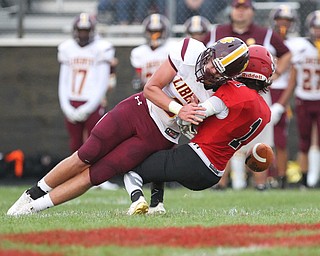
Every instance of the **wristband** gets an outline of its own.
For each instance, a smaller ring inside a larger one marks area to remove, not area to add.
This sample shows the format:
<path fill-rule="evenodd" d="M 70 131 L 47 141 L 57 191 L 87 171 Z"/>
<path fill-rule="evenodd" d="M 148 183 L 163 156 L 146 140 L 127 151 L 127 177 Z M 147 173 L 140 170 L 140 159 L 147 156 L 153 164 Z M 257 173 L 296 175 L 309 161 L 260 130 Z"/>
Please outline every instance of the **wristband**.
<path fill-rule="evenodd" d="M 174 114 L 178 115 L 179 112 L 183 106 L 175 101 L 171 101 L 169 104 L 168 108 L 170 112 L 174 113 Z"/>

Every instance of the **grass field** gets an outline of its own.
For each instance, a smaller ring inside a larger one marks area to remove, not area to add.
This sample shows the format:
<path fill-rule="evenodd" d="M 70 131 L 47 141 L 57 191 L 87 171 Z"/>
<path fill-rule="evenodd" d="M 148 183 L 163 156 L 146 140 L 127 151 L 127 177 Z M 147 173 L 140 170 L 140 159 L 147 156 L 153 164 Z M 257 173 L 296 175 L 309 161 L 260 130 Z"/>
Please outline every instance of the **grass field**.
<path fill-rule="evenodd" d="M 244 191 L 218 191 L 208 190 L 200 192 L 193 192 L 186 189 L 166 189 L 165 204 L 168 214 L 161 216 L 127 216 L 126 211 L 130 204 L 129 198 L 124 190 L 113 191 L 91 190 L 84 195 L 67 203 L 31 216 L 17 217 L 6 217 L 6 211 L 20 195 L 26 187 L 1 186 L 0 191 L 0 255 L 130 255 L 273 255 L 320 255 L 320 209 L 319 204 L 320 190 L 272 190 L 261 192 L 249 189 Z M 146 195 L 149 199 L 149 193 L 146 189 Z"/>

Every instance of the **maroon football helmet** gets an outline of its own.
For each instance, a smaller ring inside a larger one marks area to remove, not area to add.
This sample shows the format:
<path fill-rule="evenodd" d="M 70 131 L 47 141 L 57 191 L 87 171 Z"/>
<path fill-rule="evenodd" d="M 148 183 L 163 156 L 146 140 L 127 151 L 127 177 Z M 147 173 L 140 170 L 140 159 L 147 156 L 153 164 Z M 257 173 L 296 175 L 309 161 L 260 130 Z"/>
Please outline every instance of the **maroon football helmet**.
<path fill-rule="evenodd" d="M 231 79 L 240 74 L 245 68 L 248 62 L 249 58 L 249 54 L 247 45 L 240 39 L 235 37 L 226 37 L 221 39 L 208 48 L 203 52 L 199 56 L 196 63 L 195 70 L 195 75 L 198 81 L 204 84 L 206 89 L 209 88 L 217 89 L 216 87 L 222 85 L 227 79 Z M 210 60 L 217 71 L 221 76 L 216 77 L 206 71 L 206 66 Z"/>
<path fill-rule="evenodd" d="M 208 32 L 211 24 L 210 24 L 209 20 L 204 17 L 197 15 L 195 16 L 193 16 L 186 20 L 186 21 L 184 24 L 186 34 L 190 35 L 191 36 L 194 34 L 203 34 Z"/>
<path fill-rule="evenodd" d="M 307 30 L 311 39 L 315 41 L 316 40 L 320 40 L 320 31 L 318 31 L 319 27 L 320 29 L 320 10 L 316 10 L 318 11 L 314 11 L 309 14 L 306 19 L 305 24 Z M 316 31 L 315 29 L 316 29 L 318 30 Z"/>
<path fill-rule="evenodd" d="M 169 37 L 170 31 L 170 23 L 168 19 L 163 15 L 159 14 L 152 14 L 147 17 L 144 20 L 142 24 L 145 29 L 144 33 L 148 43 L 152 48 L 156 48 L 164 44 L 168 37 Z"/>
<path fill-rule="evenodd" d="M 87 13 L 82 13 L 76 17 L 73 24 L 73 36 L 74 38 L 81 47 L 83 47 L 87 45 L 93 41 L 95 34 L 95 28 L 96 22 L 95 18 L 91 16 Z"/>
<path fill-rule="evenodd" d="M 299 24 L 296 23 L 298 23 L 297 14 L 295 10 L 288 5 L 286 4 L 281 4 L 281 5 L 270 12 L 270 22 L 274 30 L 277 31 L 284 39 L 288 32 L 295 32 L 297 29 Z"/>

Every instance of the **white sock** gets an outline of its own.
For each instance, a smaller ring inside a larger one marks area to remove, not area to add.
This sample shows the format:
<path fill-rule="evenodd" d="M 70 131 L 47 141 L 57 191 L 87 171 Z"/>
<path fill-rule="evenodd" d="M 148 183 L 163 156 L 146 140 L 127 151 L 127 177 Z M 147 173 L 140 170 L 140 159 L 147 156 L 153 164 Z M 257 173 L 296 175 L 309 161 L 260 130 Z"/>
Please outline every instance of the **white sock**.
<path fill-rule="evenodd" d="M 124 175 L 124 183 L 125 187 L 130 197 L 131 195 L 131 193 L 136 190 L 140 190 L 142 191 L 143 180 L 142 180 L 141 176 L 136 173 L 132 171 L 130 171 Z"/>
<path fill-rule="evenodd" d="M 232 176 L 231 174 L 232 180 L 232 188 L 237 190 L 244 189 L 246 186 L 246 178 L 245 159 L 245 155 L 241 153 L 235 153 L 231 159 L 231 166 Z"/>
<path fill-rule="evenodd" d="M 37 212 L 40 211 L 53 207 L 54 205 L 49 195 L 50 194 L 47 194 L 37 199 L 31 203 L 33 207 Z"/>
<path fill-rule="evenodd" d="M 43 177 L 37 184 L 38 187 L 43 191 L 47 193 L 51 191 L 53 189 L 49 186 L 48 186 Z"/>
<path fill-rule="evenodd" d="M 316 146 L 311 146 L 309 151 L 308 154 L 308 167 L 307 182 L 308 186 L 313 187 L 316 185 L 319 179 L 320 173 L 320 152 L 318 147 Z"/>

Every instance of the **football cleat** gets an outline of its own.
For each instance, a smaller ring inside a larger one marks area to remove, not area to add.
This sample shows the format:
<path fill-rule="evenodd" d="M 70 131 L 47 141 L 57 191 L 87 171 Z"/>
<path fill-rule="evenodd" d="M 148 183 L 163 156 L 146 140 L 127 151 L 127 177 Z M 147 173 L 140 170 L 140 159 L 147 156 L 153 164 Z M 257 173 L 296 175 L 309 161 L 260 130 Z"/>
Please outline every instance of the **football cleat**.
<path fill-rule="evenodd" d="M 147 214 L 151 215 L 162 214 L 166 214 L 166 211 L 164 207 L 164 204 L 160 202 L 159 204 L 158 202 L 158 205 L 154 207 L 150 207 Z"/>
<path fill-rule="evenodd" d="M 10 208 L 7 212 L 7 215 L 12 215 L 10 216 L 16 215 L 17 212 L 25 205 L 30 203 L 34 201 L 27 192 L 26 190 L 20 197 Z"/>
<path fill-rule="evenodd" d="M 127 213 L 129 215 L 134 215 L 143 214 L 147 213 L 149 208 L 148 204 L 143 196 L 140 196 L 138 200 L 132 203 Z"/>
<path fill-rule="evenodd" d="M 12 216 L 16 216 L 29 215 L 33 214 L 37 212 L 34 208 L 32 204 L 32 202 L 24 205 L 17 211 L 13 214 L 12 215 Z"/>

